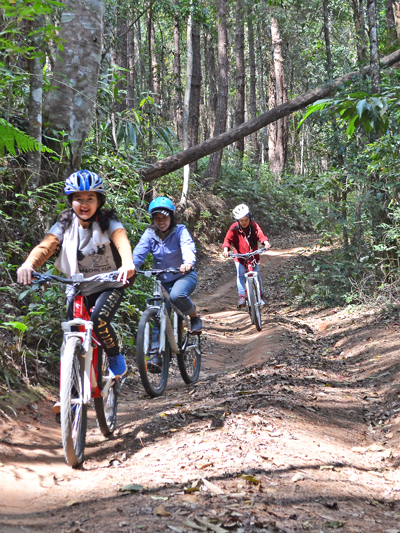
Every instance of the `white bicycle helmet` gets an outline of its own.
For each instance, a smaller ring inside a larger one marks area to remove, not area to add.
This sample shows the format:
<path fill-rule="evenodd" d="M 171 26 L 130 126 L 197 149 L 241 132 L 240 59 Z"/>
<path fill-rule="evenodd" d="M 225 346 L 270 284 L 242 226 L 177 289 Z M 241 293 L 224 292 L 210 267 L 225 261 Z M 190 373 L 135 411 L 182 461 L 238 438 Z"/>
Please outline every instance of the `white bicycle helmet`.
<path fill-rule="evenodd" d="M 233 209 L 232 213 L 235 220 L 238 220 L 242 218 L 247 216 L 250 217 L 251 215 L 249 207 L 245 204 L 239 204 Z"/>

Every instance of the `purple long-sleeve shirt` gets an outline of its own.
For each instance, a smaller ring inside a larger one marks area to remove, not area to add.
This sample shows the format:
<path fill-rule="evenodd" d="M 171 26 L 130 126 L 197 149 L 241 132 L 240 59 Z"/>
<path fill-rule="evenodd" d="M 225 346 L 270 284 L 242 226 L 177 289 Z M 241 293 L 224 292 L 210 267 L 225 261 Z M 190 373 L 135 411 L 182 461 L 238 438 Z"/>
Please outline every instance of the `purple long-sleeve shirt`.
<path fill-rule="evenodd" d="M 133 251 L 133 262 L 138 270 L 150 252 L 153 256 L 153 269 L 179 268 L 183 264 L 190 264 L 194 265 L 196 261 L 196 250 L 194 242 L 186 227 L 181 224 L 179 224 L 173 228 L 171 232 L 164 241 L 157 235 L 153 229 L 148 228 L 144 233 Z M 162 275 L 163 281 L 167 282 L 174 281 L 183 275 L 181 274 L 171 274 L 167 273 Z"/>

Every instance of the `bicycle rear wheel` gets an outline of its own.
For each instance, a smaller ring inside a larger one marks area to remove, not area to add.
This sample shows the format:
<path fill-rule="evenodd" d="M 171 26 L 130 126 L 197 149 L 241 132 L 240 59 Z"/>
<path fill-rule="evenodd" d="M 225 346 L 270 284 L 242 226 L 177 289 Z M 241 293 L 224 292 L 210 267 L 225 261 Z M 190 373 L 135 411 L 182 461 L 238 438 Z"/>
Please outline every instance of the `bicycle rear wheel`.
<path fill-rule="evenodd" d="M 177 357 L 178 366 L 182 377 L 186 384 L 190 384 L 196 382 L 198 379 L 201 367 L 201 344 L 200 335 L 192 335 L 189 331 L 183 332 L 182 327 L 183 320 L 179 316 L 179 326 L 182 337 L 181 350 Z"/>
<path fill-rule="evenodd" d="M 118 393 L 119 381 L 114 379 L 113 383 L 108 390 L 107 396 L 98 398 L 94 398 L 94 403 L 97 420 L 97 424 L 101 432 L 104 436 L 108 436 L 112 434 L 115 428 L 117 415 Z M 97 369 L 98 375 L 97 379 L 99 388 L 103 389 L 107 382 L 109 373 L 108 358 L 103 355 L 103 349 L 98 346 L 98 356 Z"/>
<path fill-rule="evenodd" d="M 60 394 L 60 410 L 62 441 L 65 457 L 68 464 L 73 467 L 79 466 L 83 461 L 86 436 L 87 416 L 87 406 L 83 401 L 83 391 L 84 359 L 82 356 L 82 340 L 78 337 L 70 337 L 66 342 L 64 351 L 61 361 Z"/>
<path fill-rule="evenodd" d="M 167 385 L 169 364 L 170 360 L 170 346 L 166 337 L 165 342 L 165 350 L 157 353 L 160 358 L 160 364 L 156 366 L 150 363 L 155 354 L 150 354 L 153 337 L 153 332 L 155 328 L 160 332 L 160 320 L 158 316 L 158 309 L 154 308 L 149 308 L 143 313 L 138 325 L 136 348 L 137 363 L 142 383 L 147 393 L 152 397 L 157 397 L 162 395 Z"/>

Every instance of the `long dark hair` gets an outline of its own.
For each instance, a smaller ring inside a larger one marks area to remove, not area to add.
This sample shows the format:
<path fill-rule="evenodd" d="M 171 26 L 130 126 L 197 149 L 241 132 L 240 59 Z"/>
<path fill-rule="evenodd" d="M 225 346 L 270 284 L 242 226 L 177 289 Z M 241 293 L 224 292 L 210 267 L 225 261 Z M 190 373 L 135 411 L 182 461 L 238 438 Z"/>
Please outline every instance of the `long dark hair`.
<path fill-rule="evenodd" d="M 110 209 L 98 208 L 95 214 L 91 217 L 90 222 L 97 220 L 103 233 L 109 229 L 110 221 L 113 220 L 118 220 L 117 214 L 115 209 Z M 73 208 L 64 210 L 60 214 L 58 220 L 61 224 L 63 233 L 68 229 L 72 222 L 74 213 Z"/>
<path fill-rule="evenodd" d="M 171 231 L 177 224 L 176 216 L 174 212 L 170 212 L 171 221 L 168 231 Z M 155 232 L 158 237 L 160 237 L 162 236 L 162 232 L 158 229 L 154 223 L 153 221 L 149 227 L 151 229 Z"/>

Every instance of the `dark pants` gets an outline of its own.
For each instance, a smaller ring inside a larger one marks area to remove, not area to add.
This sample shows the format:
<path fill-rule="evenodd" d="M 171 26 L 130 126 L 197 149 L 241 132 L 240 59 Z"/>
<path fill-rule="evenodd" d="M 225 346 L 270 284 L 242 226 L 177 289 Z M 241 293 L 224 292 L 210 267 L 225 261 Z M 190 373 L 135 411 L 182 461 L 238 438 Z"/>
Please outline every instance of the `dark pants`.
<path fill-rule="evenodd" d="M 117 288 L 98 293 L 95 293 L 85 297 L 85 305 L 88 311 L 93 307 L 95 307 L 90 315 L 93 324 L 93 328 L 97 338 L 103 347 L 108 356 L 115 356 L 119 354 L 119 348 L 116 334 L 111 325 L 112 320 L 121 303 L 124 292 L 124 288 Z M 68 298 L 67 307 L 67 320 L 71 320 L 73 316 L 73 298 Z"/>

